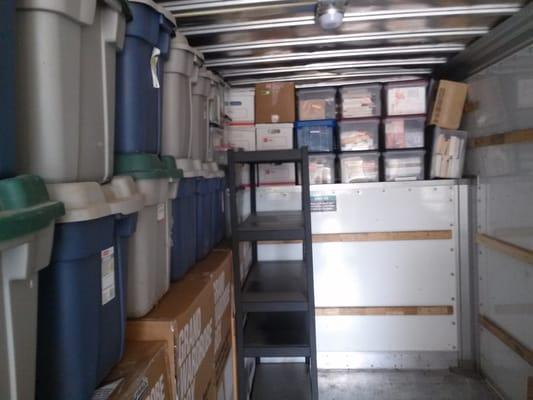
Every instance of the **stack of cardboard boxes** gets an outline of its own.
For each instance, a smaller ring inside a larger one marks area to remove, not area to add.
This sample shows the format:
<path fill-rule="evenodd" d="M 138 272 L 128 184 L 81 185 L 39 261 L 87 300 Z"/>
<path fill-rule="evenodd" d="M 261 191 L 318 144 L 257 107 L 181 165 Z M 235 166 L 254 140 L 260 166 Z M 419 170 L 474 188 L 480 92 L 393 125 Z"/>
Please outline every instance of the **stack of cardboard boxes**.
<path fill-rule="evenodd" d="M 144 396 L 134 398 L 194 400 L 231 400 L 225 396 L 232 393 L 233 387 L 231 353 L 232 343 L 231 337 L 232 313 L 231 309 L 232 287 L 232 260 L 231 251 L 224 249 L 213 250 L 204 260 L 194 266 L 183 280 L 173 283 L 168 292 L 154 309 L 142 318 L 128 321 L 126 335 L 128 341 L 126 355 L 109 376 L 106 385 L 101 388 L 96 399 L 101 400 L 106 399 L 123 400 L 132 398 L 128 393 L 153 393 L 152 397 Z"/>

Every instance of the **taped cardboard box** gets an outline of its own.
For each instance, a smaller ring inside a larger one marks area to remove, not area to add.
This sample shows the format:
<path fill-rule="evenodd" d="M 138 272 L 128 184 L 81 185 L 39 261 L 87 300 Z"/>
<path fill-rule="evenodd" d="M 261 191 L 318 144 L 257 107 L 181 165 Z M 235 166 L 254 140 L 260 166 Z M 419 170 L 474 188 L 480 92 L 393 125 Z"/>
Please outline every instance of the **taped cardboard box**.
<path fill-rule="evenodd" d="M 144 317 L 140 319 L 128 321 L 126 333 L 127 340 L 162 340 L 166 342 L 167 353 L 170 360 L 171 375 L 175 378 L 174 397 L 180 400 L 202 400 L 213 377 L 214 353 L 213 349 L 214 321 L 214 307 L 213 290 L 207 280 L 184 280 L 171 284 L 169 290 L 156 307 Z"/>
<path fill-rule="evenodd" d="M 227 352 L 224 346 L 230 333 L 231 325 L 231 297 L 232 293 L 233 265 L 232 254 L 230 250 L 221 248 L 213 251 L 205 258 L 194 266 L 187 275 L 186 280 L 207 280 L 213 292 L 214 322 L 213 340 L 214 350 L 215 366 L 222 355 Z"/>
<path fill-rule="evenodd" d="M 105 380 L 102 386 L 94 392 L 93 400 L 123 400 L 140 399 L 163 400 L 173 400 L 173 381 L 170 372 L 170 366 L 165 342 L 157 341 L 152 342 L 146 341 L 127 341 L 124 354 L 120 363 L 115 366 Z"/>
<path fill-rule="evenodd" d="M 460 126 L 467 95 L 468 85 L 463 83 L 445 80 L 440 80 L 437 88 L 430 121 L 430 125 L 434 125 L 444 129 L 456 130 Z"/>
<path fill-rule="evenodd" d="M 295 121 L 295 90 L 294 83 L 282 82 L 265 83 L 257 84 L 255 94 L 255 111 L 256 123 L 270 124 L 271 123 L 291 123 Z"/>

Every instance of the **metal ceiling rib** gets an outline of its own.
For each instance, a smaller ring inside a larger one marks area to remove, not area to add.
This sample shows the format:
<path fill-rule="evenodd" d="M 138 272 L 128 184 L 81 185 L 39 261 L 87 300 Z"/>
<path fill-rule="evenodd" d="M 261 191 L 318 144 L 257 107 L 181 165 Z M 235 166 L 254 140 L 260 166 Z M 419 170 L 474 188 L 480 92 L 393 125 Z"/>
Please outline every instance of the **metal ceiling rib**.
<path fill-rule="evenodd" d="M 445 64 L 449 58 L 461 53 L 468 45 L 486 34 L 503 20 L 519 12 L 527 1 L 483 0 L 348 0 L 343 25 L 335 31 L 326 31 L 316 24 L 314 14 L 317 0 L 176 0 L 159 2 L 174 14 L 181 32 L 186 35 L 191 45 L 204 53 L 207 67 L 216 71 L 232 85 L 239 86 L 274 80 L 289 81 L 293 80 L 303 85 L 320 85 L 322 81 L 331 84 L 348 81 L 404 79 L 409 76 L 422 76 L 432 73 L 434 67 Z"/>

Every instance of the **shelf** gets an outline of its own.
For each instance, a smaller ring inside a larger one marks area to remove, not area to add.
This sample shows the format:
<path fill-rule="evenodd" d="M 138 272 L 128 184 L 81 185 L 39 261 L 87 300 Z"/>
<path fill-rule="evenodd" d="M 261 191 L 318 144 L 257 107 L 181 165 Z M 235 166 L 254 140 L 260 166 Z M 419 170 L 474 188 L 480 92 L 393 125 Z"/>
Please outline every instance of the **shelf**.
<path fill-rule="evenodd" d="M 302 149 L 291 149 L 289 150 L 276 150 L 254 151 L 237 151 L 233 152 L 233 159 L 235 163 L 266 163 L 289 162 L 301 162 L 302 158 Z"/>
<path fill-rule="evenodd" d="M 251 214 L 245 221 L 238 226 L 238 235 L 240 241 L 271 240 L 303 240 L 305 235 L 303 213 L 300 211 L 283 211 L 281 212 L 259 212 L 255 214 Z"/>
<path fill-rule="evenodd" d="M 246 325 L 244 331 L 244 356 L 249 357 L 310 357 L 308 315 L 304 312 L 262 312 L 260 313 L 248 313 Z"/>
<path fill-rule="evenodd" d="M 308 309 L 306 269 L 304 261 L 268 261 L 266 262 L 259 262 L 251 267 L 250 271 L 242 292 L 242 307 L 244 312 L 277 311 L 307 311 Z"/>
<path fill-rule="evenodd" d="M 251 400 L 306 400 L 311 399 L 311 388 L 308 367 L 305 363 L 261 363 L 256 366 L 255 377 L 252 390 Z"/>

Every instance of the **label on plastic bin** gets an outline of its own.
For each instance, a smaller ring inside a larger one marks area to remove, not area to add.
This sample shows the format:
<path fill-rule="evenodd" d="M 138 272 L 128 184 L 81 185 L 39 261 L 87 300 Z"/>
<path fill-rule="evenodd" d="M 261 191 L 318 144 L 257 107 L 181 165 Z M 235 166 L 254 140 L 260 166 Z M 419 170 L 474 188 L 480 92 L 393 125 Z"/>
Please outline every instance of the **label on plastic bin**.
<path fill-rule="evenodd" d="M 115 276 L 114 253 L 114 247 L 111 247 L 102 251 L 101 252 L 101 263 L 102 269 L 101 273 L 102 285 L 102 305 L 104 305 L 115 298 Z"/>
<path fill-rule="evenodd" d="M 337 202 L 336 195 L 317 195 L 311 194 L 311 212 L 333 212 L 337 211 Z"/>
<path fill-rule="evenodd" d="M 159 57 L 161 53 L 160 49 L 156 48 L 153 48 L 152 55 L 150 61 L 151 72 L 152 76 L 153 86 L 155 88 L 160 88 L 160 84 L 159 81 L 157 68 L 158 66 Z"/>
<path fill-rule="evenodd" d="M 165 204 L 161 203 L 162 204 L 158 204 L 157 209 L 157 221 L 160 222 L 164 220 L 165 218 Z"/>

